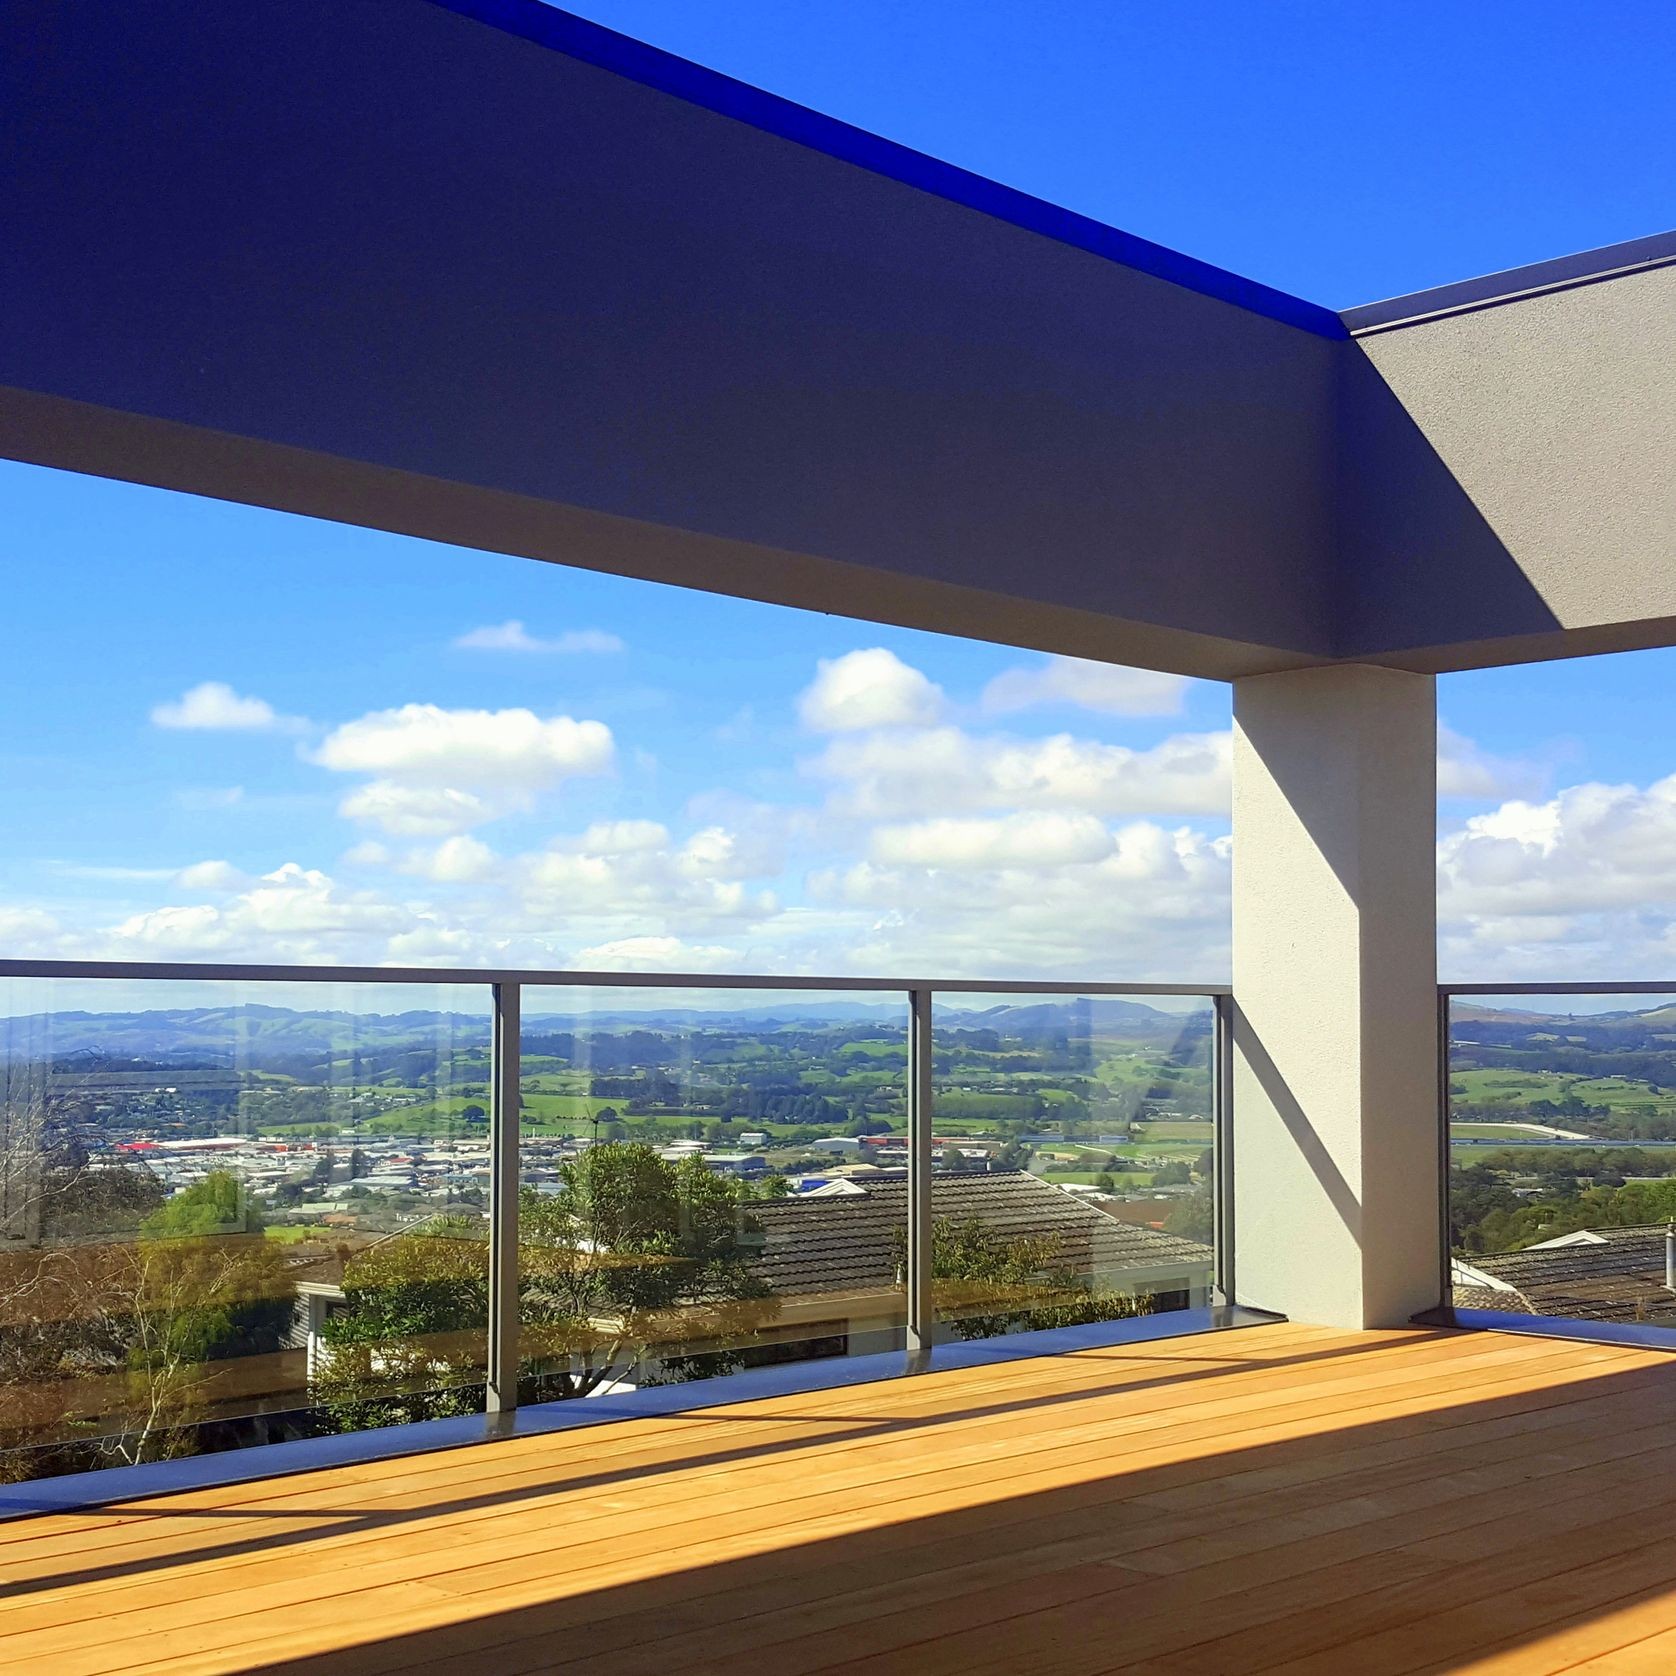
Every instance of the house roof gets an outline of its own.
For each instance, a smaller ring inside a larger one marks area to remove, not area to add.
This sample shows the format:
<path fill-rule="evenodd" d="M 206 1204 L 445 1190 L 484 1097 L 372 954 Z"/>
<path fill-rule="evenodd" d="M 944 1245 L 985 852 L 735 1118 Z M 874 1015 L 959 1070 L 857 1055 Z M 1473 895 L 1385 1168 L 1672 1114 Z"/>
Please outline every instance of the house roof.
<path fill-rule="evenodd" d="M 842 1197 L 790 1198 L 752 1206 L 752 1215 L 762 1226 L 764 1245 L 757 1270 L 778 1292 L 793 1296 L 895 1285 L 909 1210 L 905 1172 L 869 1178 L 862 1193 Z M 999 1234 L 1019 1238 L 1054 1234 L 1061 1240 L 1061 1262 L 1079 1274 L 1120 1275 L 1177 1266 L 1183 1271 L 1208 1268 L 1214 1253 L 1199 1242 L 1119 1222 L 1025 1171 L 938 1175 L 932 1179 L 932 1208 L 935 1219 L 976 1219 Z"/>
<path fill-rule="evenodd" d="M 1478 1255 L 1458 1261 L 1453 1296 L 1456 1307 L 1490 1309 L 1580 1320 L 1676 1322 L 1676 1296 L 1665 1285 L 1666 1226 L 1660 1225 L 1589 1230 L 1586 1240 L 1569 1235 L 1563 1243 L 1542 1244 L 1514 1252 Z M 1473 1284 L 1476 1275 L 1488 1278 L 1494 1285 Z"/>

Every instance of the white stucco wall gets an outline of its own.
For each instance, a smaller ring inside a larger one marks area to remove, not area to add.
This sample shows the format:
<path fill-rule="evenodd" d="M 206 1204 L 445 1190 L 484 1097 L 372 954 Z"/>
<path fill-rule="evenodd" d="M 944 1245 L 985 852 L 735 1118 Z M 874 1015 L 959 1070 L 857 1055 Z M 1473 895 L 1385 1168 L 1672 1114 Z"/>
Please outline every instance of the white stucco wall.
<path fill-rule="evenodd" d="M 1433 678 L 1362 665 L 1248 678 L 1235 686 L 1233 976 L 1237 1007 L 1234 1069 L 1236 1298 L 1304 1321 L 1352 1327 L 1399 1324 L 1440 1301 L 1435 915 L 1435 699 Z"/>

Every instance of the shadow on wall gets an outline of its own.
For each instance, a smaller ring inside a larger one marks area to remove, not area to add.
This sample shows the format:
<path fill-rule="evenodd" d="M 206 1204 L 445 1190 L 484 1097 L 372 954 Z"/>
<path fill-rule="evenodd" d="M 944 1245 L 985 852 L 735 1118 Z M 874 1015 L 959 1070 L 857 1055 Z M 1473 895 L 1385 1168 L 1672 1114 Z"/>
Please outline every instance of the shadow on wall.
<path fill-rule="evenodd" d="M 1335 652 L 1342 659 L 1370 658 L 1406 648 L 1543 634 L 1559 630 L 1562 624 L 1362 348 L 1354 340 L 1341 347 L 1338 391 L 1339 447 L 1336 494 Z"/>

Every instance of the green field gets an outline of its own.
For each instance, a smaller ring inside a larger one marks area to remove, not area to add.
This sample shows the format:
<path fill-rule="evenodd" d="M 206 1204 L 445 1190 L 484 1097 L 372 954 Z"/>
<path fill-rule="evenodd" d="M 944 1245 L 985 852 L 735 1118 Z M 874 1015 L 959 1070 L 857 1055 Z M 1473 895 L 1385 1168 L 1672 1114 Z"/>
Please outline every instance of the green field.
<path fill-rule="evenodd" d="M 1543 1137 L 1553 1128 L 1565 1129 L 1566 1125 L 1562 1119 L 1551 1125 L 1510 1121 L 1505 1123 L 1491 1122 L 1451 1121 L 1451 1136 L 1458 1139 L 1504 1139 L 1510 1144 L 1516 1143 L 1520 1138 Z"/>
<path fill-rule="evenodd" d="M 1032 1171 L 1043 1179 L 1058 1183 L 1094 1185 L 1100 1172 L 1048 1167 Z M 1147 1172 L 1131 1172 L 1115 1171 L 1110 1173 L 1113 1181 L 1119 1189 L 1128 1190 L 1143 1189 L 1151 1186 L 1151 1174 Z"/>
<path fill-rule="evenodd" d="M 1585 1104 L 1620 1109 L 1652 1105 L 1662 1114 L 1676 1114 L 1676 1090 L 1618 1077 L 1590 1078 L 1556 1072 L 1482 1068 L 1453 1070 L 1450 1078 L 1454 1099 L 1475 1104 L 1507 1104 L 1518 1108 L 1539 1099 L 1559 1103 L 1573 1092 Z M 1561 1128 L 1566 1126 L 1563 1118 L 1556 1120 Z"/>
<path fill-rule="evenodd" d="M 1214 1138 L 1214 1125 L 1208 1120 L 1154 1120 L 1135 1126 L 1131 1133 L 1138 1139 L 1196 1141 L 1205 1146 L 1211 1145 Z"/>
<path fill-rule="evenodd" d="M 265 1238 L 272 1242 L 280 1244 L 294 1244 L 315 1236 L 333 1232 L 321 1224 L 292 1224 L 290 1225 L 268 1226 L 262 1230 Z"/>

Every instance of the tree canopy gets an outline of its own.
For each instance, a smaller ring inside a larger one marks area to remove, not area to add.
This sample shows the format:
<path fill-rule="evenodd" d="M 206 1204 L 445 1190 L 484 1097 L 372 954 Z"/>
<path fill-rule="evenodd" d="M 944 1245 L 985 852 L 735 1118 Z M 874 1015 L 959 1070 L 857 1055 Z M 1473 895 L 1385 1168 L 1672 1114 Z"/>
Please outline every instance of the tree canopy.
<path fill-rule="evenodd" d="M 750 1189 L 691 1158 L 671 1163 L 646 1144 L 611 1142 L 562 1163 L 556 1193 L 522 1192 L 519 1209 L 519 1297 L 523 1401 L 581 1397 L 626 1376 L 663 1381 L 727 1369 L 735 1354 L 776 1313 L 777 1301 L 749 1264 L 761 1244 L 761 1227 L 749 1216 Z M 468 1410 L 481 1398 L 488 1308 L 488 1250 L 483 1224 L 454 1222 L 391 1238 L 350 1258 L 343 1279 L 346 1307 L 326 1323 L 327 1362 L 320 1379 L 322 1395 L 347 1429 Z"/>

